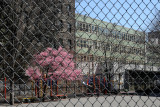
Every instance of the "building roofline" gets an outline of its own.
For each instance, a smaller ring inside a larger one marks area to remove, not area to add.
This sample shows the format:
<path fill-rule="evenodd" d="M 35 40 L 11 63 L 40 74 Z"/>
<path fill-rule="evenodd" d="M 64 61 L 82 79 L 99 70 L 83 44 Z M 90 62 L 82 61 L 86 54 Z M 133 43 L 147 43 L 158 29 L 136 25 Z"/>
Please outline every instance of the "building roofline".
<path fill-rule="evenodd" d="M 84 19 L 84 16 L 86 20 L 87 18 L 95 21 L 95 23 L 92 24 L 96 25 L 98 24 L 94 24 L 97 22 L 96 21 L 103 24 L 107 26 L 112 25 L 112 26 L 116 23 L 111 23 L 97 19 L 89 17 L 91 16 L 82 15 L 78 13 L 79 14 L 75 14 L 75 17 L 77 21 L 78 17 L 83 17 Z M 132 28 L 124 27 L 126 26 L 121 26 L 116 24 L 115 28 L 116 27 L 118 27 L 122 29 L 126 29 L 126 32 L 129 32 L 130 30 L 136 32 L 137 33 L 141 33 L 146 34 L 142 31 L 139 31 Z"/>

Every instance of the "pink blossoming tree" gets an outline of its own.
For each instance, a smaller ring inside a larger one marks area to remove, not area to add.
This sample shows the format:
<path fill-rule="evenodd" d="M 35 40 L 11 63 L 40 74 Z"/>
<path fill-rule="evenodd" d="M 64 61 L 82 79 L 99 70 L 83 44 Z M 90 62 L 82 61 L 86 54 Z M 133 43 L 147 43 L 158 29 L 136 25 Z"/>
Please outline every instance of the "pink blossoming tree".
<path fill-rule="evenodd" d="M 28 67 L 26 71 L 26 75 L 30 77 L 31 80 L 41 79 L 44 74 L 47 74 L 46 79 L 50 78 L 51 79 L 58 80 L 62 79 L 69 80 L 78 80 L 82 78 L 81 71 L 82 73 L 82 71 L 75 68 L 75 64 L 73 60 L 73 56 L 74 55 L 70 54 L 61 47 L 59 47 L 58 50 L 52 49 L 53 48 L 48 48 L 44 51 L 38 54 L 33 55 L 32 66 Z"/>

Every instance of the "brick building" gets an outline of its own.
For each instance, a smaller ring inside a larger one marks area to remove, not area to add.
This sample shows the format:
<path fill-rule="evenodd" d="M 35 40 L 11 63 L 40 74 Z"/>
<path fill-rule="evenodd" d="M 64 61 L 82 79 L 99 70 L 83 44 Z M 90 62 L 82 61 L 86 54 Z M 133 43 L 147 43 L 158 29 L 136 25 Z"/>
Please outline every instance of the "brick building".
<path fill-rule="evenodd" d="M 55 17 L 56 19 L 55 24 L 55 28 L 52 30 L 56 32 L 55 35 L 56 38 L 59 43 L 67 49 L 71 49 L 75 50 L 74 49 L 73 45 L 74 47 L 75 37 L 75 28 L 74 30 L 75 26 L 75 0 L 57 0 L 55 4 L 58 4 L 56 5 L 55 6 Z"/>

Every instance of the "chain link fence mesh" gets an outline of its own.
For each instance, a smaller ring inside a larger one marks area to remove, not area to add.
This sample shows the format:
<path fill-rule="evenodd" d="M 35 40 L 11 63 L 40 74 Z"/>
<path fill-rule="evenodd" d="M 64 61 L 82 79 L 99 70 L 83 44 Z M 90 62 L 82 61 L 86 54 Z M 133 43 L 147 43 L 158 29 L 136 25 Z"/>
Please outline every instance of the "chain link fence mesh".
<path fill-rule="evenodd" d="M 148 0 L 144 1 L 132 0 L 64 0 L 1 0 L 0 3 L 1 7 L 0 8 L 0 105 L 33 106 L 97 106 L 109 106 L 118 107 L 131 106 L 160 107 L 160 15 L 159 11 L 160 3 L 158 0 L 152 1 Z"/>

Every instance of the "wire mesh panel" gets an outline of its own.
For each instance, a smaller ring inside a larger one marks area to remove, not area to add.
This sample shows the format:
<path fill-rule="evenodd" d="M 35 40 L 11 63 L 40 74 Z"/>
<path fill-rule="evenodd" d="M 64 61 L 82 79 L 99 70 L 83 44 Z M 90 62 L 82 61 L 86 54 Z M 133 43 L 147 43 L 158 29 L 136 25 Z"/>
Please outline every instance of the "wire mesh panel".
<path fill-rule="evenodd" d="M 148 0 L 143 1 L 133 0 L 1 0 L 0 3 L 1 7 L 0 8 L 0 105 L 31 106 L 83 106 L 108 106 L 120 106 L 122 107 L 127 106 L 160 107 L 160 22 L 160 14 L 159 12 L 160 2 L 157 0 L 152 1 Z"/>

